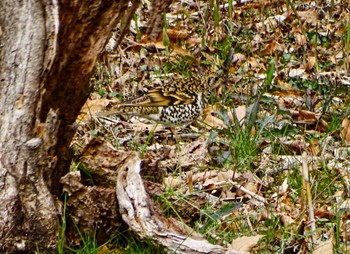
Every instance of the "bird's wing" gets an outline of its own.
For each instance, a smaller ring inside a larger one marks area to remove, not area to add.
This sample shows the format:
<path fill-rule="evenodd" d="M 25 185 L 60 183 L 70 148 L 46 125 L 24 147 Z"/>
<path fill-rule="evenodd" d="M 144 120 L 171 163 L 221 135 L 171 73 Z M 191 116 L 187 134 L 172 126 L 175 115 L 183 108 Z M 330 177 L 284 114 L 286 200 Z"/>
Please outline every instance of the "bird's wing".
<path fill-rule="evenodd" d="M 166 90 L 162 88 L 164 87 L 158 87 L 160 88 L 156 88 L 149 91 L 144 95 L 140 97 L 133 100 L 122 103 L 123 106 L 145 106 L 156 107 L 176 105 L 183 104 L 189 104 L 194 102 L 195 98 L 184 92 L 174 89 L 168 89 Z"/>
<path fill-rule="evenodd" d="M 193 103 L 196 99 L 197 94 L 201 92 L 203 90 L 202 85 L 197 78 L 191 77 L 190 78 L 186 78 L 179 80 L 175 80 L 167 85 L 163 87 L 162 91 L 164 95 L 165 96 L 174 98 L 173 103 L 173 105 L 184 104 L 189 104 Z"/>

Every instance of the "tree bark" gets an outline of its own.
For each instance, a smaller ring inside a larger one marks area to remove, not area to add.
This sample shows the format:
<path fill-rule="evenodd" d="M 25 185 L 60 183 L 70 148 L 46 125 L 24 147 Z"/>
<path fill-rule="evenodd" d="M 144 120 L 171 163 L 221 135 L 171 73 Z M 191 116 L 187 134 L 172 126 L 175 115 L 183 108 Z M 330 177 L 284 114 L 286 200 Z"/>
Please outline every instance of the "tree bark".
<path fill-rule="evenodd" d="M 61 211 L 59 197 L 61 190 L 59 180 L 68 170 L 71 154 L 68 148 L 75 131 L 74 121 L 90 92 L 89 82 L 97 57 L 103 50 L 113 30 L 122 19 L 129 20 L 132 13 L 123 16 L 128 9 L 128 1 L 102 0 L 73 1 L 67 0 L 34 0 L 24 1 L 0 0 L 0 7 L 0 209 L 0 252 L 11 253 L 36 249 L 52 249 L 56 247 L 59 228 L 59 215 Z M 140 3 L 136 0 L 132 8 Z"/>

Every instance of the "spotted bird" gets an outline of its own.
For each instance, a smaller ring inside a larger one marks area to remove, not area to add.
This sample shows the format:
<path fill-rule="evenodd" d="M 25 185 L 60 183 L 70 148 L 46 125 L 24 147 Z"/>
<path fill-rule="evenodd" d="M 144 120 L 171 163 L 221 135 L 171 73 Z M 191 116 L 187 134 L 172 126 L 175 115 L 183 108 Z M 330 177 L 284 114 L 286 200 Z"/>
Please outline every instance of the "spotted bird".
<path fill-rule="evenodd" d="M 216 76 L 202 76 L 200 77 L 192 77 L 175 80 L 165 85 L 156 87 L 149 91 L 145 94 L 129 101 L 126 101 L 120 104 L 114 110 L 99 113 L 98 116 L 119 115 L 125 114 L 129 115 L 138 116 L 156 121 L 168 125 L 188 124 L 197 119 L 202 113 L 208 101 L 211 90 L 221 84 L 221 79 Z"/>

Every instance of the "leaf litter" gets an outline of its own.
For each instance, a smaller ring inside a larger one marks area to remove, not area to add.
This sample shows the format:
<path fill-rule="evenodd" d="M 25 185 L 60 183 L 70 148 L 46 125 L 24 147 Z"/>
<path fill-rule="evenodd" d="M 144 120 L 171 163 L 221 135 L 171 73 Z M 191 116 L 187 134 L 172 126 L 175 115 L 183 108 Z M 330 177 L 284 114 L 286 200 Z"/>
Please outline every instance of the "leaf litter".
<path fill-rule="evenodd" d="M 171 190 L 169 198 L 177 204 L 175 212 L 168 209 L 168 216 L 176 217 L 181 215 L 186 223 L 199 231 L 205 225 L 209 225 L 201 233 L 211 241 L 235 249 L 235 241 L 243 240 L 248 236 L 256 236 L 251 247 L 246 250 L 254 253 L 273 252 L 305 253 L 321 246 L 328 249 L 330 239 L 339 252 L 346 250 L 348 238 L 348 197 L 350 192 L 349 179 L 349 132 L 349 88 L 347 76 L 349 65 L 348 10 L 344 1 L 312 1 L 300 4 L 278 1 L 234 2 L 231 10 L 226 2 L 219 2 L 215 13 L 214 2 L 198 1 L 173 2 L 166 17 L 166 41 L 161 33 L 156 40 L 151 40 L 140 32 L 147 24 L 147 10 L 140 10 L 137 22 L 132 23 L 131 32 L 117 49 L 106 54 L 106 58 L 96 68 L 96 74 L 91 81 L 95 91 L 84 107 L 77 121 L 79 127 L 72 146 L 77 155 L 72 167 L 86 173 L 85 180 L 79 180 L 90 187 L 112 189 L 116 170 L 128 159 L 129 151 L 137 151 L 142 159 L 142 173 L 149 189 L 157 189 L 152 195 L 162 205 L 162 197 Z M 140 118 L 120 116 L 104 119 L 96 118 L 96 112 L 107 110 L 121 101 L 141 94 L 155 86 L 175 78 L 216 73 L 228 76 L 227 83 L 213 93 L 211 102 L 200 119 L 188 126 L 175 127 L 175 131 Z M 240 207 L 220 218 L 215 217 L 213 224 L 208 224 L 213 218 L 203 211 L 209 211 L 214 214 L 227 204 L 232 204 L 242 202 Z M 310 227 L 310 206 L 303 195 L 306 187 L 311 189 L 312 208 L 315 214 L 316 231 Z M 301 171 L 303 153 L 307 153 L 308 183 L 303 183 Z M 251 126 L 248 120 L 254 101 L 261 95 L 256 118 Z M 229 50 L 233 47 L 234 51 L 232 60 L 225 72 L 223 66 Z M 274 69 L 271 85 L 265 82 L 272 58 Z M 81 186 L 75 188 L 70 192 L 81 192 Z M 214 18 L 215 14 L 220 16 L 219 21 Z"/>

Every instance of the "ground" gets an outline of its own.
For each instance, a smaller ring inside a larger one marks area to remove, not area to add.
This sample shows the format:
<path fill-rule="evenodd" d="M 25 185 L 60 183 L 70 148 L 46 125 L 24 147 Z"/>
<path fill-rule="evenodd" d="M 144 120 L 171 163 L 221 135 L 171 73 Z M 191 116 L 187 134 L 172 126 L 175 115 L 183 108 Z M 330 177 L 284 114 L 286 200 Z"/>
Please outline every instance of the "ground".
<path fill-rule="evenodd" d="M 96 72 L 91 83 L 95 88 L 78 119 L 79 129 L 72 145 L 77 154 L 71 169 L 85 172 L 85 186 L 100 186 L 107 196 L 112 194 L 105 190 L 114 186 L 113 178 L 99 177 L 121 166 L 132 151 L 136 151 L 141 160 L 143 177 L 155 190 L 149 194 L 163 209 L 164 216 L 175 217 L 205 236 L 212 243 L 237 250 L 242 243 L 253 253 L 306 253 L 318 249 L 327 252 L 345 253 L 348 249 L 348 217 L 350 133 L 349 110 L 350 83 L 348 79 L 350 34 L 349 7 L 345 1 L 314 1 L 301 4 L 276 1 L 180 1 L 172 4 L 162 34 L 157 41 L 150 41 L 143 35 L 148 19 L 148 6 L 143 6 L 133 20 L 130 33 L 118 48 L 112 50 L 113 38 L 104 57 L 96 67 Z M 138 96 L 155 86 L 180 77 L 217 74 L 226 81 L 212 92 L 210 102 L 202 116 L 190 125 L 177 127 L 173 130 L 142 118 L 119 116 L 103 119 L 96 117 L 96 112 L 108 110 L 124 100 Z M 116 245 L 108 245 L 108 250 L 119 249 Z M 103 173 L 96 173 L 102 167 Z"/>

